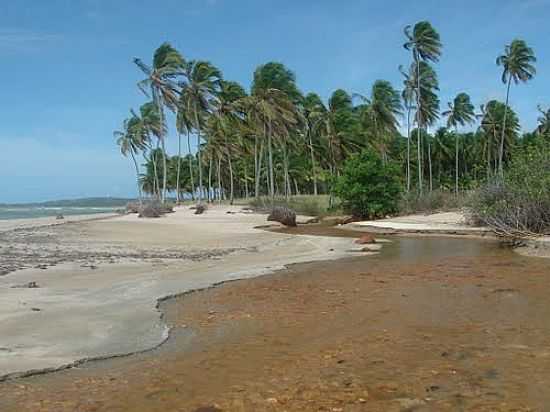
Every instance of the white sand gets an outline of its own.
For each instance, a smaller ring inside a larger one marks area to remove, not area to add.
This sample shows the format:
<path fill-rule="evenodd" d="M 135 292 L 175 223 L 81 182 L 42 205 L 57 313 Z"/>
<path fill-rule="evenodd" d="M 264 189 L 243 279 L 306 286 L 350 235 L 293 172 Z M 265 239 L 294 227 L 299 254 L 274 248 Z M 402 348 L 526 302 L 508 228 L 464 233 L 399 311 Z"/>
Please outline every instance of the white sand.
<path fill-rule="evenodd" d="M 139 219 L 134 215 L 49 228 L 58 232 L 65 241 L 58 247 L 87 248 L 98 248 L 102 250 L 169 250 L 198 251 L 238 249 L 229 254 L 201 260 L 165 259 L 128 259 L 114 263 L 100 263 L 96 269 L 82 266 L 82 262 L 68 262 L 43 270 L 34 268 L 16 271 L 0 277 L 0 375 L 19 373 L 33 369 L 57 368 L 82 359 L 122 354 L 149 349 L 161 343 L 167 336 L 167 330 L 156 307 L 159 298 L 209 286 L 222 281 L 256 276 L 284 268 L 287 264 L 319 260 L 334 259 L 357 254 L 352 252 L 354 239 L 289 235 L 266 232 L 253 227 L 267 223 L 265 215 L 240 213 L 226 214 L 228 210 L 239 211 L 239 207 L 219 207 L 208 211 L 203 215 L 195 215 L 187 208 L 181 208 L 175 213 L 159 219 Z M 12 287 L 36 280 L 40 287 L 32 289 Z"/>
<path fill-rule="evenodd" d="M 413 233 L 421 232 L 431 234 L 479 234 L 490 233 L 490 229 L 479 227 L 467 226 L 464 214 L 457 212 L 446 212 L 426 215 L 413 215 L 396 217 L 372 221 L 367 221 L 355 222 L 350 225 L 362 228 L 367 228 L 382 232 Z"/>

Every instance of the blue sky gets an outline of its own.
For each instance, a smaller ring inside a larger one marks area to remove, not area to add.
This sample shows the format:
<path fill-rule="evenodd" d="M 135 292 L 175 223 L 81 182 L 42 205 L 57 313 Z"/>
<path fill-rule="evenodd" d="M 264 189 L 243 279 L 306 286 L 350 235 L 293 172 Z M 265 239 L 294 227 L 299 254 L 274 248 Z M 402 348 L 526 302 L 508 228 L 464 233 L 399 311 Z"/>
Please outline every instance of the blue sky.
<path fill-rule="evenodd" d="M 296 73 L 299 86 L 304 92 L 315 91 L 325 98 L 337 87 L 365 94 L 376 79 L 387 79 L 400 88 L 398 65 L 407 63 L 410 57 L 402 47 L 404 26 L 426 18 L 440 31 L 445 52 L 436 69 L 440 77 L 441 99 L 444 104 L 460 91 L 468 91 L 477 106 L 491 98 L 503 99 L 504 87 L 500 82 L 500 69 L 495 66 L 495 58 L 514 37 L 522 37 L 535 49 L 538 59 L 536 80 L 513 89 L 511 104 L 518 113 L 525 131 L 534 128 L 537 116 L 536 104 L 550 105 L 550 24 L 550 0 L 489 0 L 479 1 L 408 0 L 363 1 L 345 0 L 156 0 L 18 0 L 0 2 L 0 59 L 1 63 L 0 136 L 0 202 L 32 201 L 89 196 L 135 196 L 134 173 L 130 163 L 117 152 L 112 135 L 132 107 L 137 107 L 146 100 L 135 86 L 141 75 L 131 61 L 135 55 L 149 61 L 155 48 L 164 41 L 170 41 L 187 58 L 207 59 L 222 69 L 225 77 L 249 87 L 254 67 L 269 61 L 281 61 Z M 172 138 L 169 147 L 174 153 L 176 139 Z"/>

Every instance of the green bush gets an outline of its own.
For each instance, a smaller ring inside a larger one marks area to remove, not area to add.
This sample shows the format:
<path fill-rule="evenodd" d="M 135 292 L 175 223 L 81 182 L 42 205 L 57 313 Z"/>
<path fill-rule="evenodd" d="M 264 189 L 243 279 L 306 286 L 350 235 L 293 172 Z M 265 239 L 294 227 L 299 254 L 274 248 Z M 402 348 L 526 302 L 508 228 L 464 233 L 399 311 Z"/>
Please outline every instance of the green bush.
<path fill-rule="evenodd" d="M 532 146 L 527 147 L 513 157 L 505 173 L 504 179 L 498 179 L 489 183 L 477 190 L 471 201 L 470 209 L 473 222 L 491 227 L 498 233 L 506 236 L 519 237 L 532 234 L 550 234 L 550 147 L 546 142 L 541 142 Z"/>
<path fill-rule="evenodd" d="M 341 201 L 344 210 L 356 217 L 370 219 L 383 217 L 397 212 L 402 187 L 399 168 L 391 163 L 383 163 L 378 155 L 369 150 L 365 150 L 360 154 L 353 156 L 345 162 L 342 175 L 335 180 L 334 192 Z"/>

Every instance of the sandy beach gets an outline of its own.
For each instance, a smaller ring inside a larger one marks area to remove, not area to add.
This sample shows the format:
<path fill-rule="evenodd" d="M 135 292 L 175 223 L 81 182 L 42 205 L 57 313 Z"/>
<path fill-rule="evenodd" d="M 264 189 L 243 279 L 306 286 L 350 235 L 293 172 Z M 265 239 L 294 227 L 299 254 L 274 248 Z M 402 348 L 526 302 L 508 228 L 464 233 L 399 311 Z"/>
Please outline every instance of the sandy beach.
<path fill-rule="evenodd" d="M 0 411 L 15 411 L 189 411 L 193 412 L 306 411 L 354 412 L 359 411 L 544 411 L 550 403 L 549 382 L 550 307 L 547 303 L 550 284 L 548 260 L 521 256 L 486 236 L 395 236 L 377 252 L 365 252 L 354 242 L 361 233 L 318 224 L 265 230 L 266 216 L 235 207 L 215 207 L 198 216 L 184 207 L 163 218 L 142 220 L 133 215 L 50 226 L 46 225 L 3 231 L 0 236 L 5 274 L 0 277 L 0 372 Z M 414 221 L 444 232 L 456 217 L 433 215 L 419 222 L 420 216 L 387 220 L 384 225 L 398 230 Z M 370 230 L 370 223 L 352 230 Z"/>
<path fill-rule="evenodd" d="M 240 208 L 214 207 L 203 215 L 196 215 L 187 207 L 180 207 L 173 213 L 158 219 L 139 219 L 135 214 L 104 219 L 80 217 L 78 223 L 49 225 L 45 219 L 34 222 L 12 222 L 0 235 L 0 253 L 2 257 L 0 283 L 0 376 L 25 374 L 31 371 L 60 368 L 83 359 L 105 357 L 148 350 L 160 344 L 167 338 L 169 329 L 161 318 L 157 305 L 159 299 L 211 286 L 220 282 L 257 276 L 275 271 L 294 263 L 341 258 L 355 253 L 351 239 L 311 236 L 295 236 L 272 233 L 254 227 L 266 224 L 266 215 L 249 213 Z"/>

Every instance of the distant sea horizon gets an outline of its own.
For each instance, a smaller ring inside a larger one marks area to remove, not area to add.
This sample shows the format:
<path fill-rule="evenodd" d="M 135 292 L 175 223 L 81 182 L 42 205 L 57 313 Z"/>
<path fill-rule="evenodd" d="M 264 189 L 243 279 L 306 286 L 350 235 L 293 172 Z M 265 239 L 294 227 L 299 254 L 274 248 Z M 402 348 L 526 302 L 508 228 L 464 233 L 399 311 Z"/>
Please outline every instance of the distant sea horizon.
<path fill-rule="evenodd" d="M 134 199 L 116 198 L 90 198 L 63 200 L 36 203 L 18 204 L 0 204 L 0 220 L 27 219 L 45 217 L 55 217 L 59 215 L 67 216 L 76 215 L 82 215 L 114 212 L 114 211 L 123 207 Z"/>

